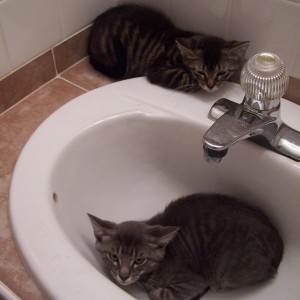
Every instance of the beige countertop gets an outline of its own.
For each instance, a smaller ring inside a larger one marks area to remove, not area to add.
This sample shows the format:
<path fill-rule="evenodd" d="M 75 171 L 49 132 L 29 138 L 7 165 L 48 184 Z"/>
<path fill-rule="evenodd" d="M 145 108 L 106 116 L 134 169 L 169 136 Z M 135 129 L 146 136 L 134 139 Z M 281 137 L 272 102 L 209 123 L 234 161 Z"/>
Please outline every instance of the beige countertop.
<path fill-rule="evenodd" d="M 94 88 L 108 84 L 111 80 L 95 72 L 89 65 L 86 58 L 46 84 L 0 115 L 0 218 L 0 243 L 1 247 L 0 256 L 0 279 L 5 286 L 11 290 L 20 298 L 26 300 L 45 299 L 27 272 L 20 258 L 15 245 L 10 227 L 8 209 L 10 182 L 15 164 L 22 149 L 33 132 L 48 116 L 64 104 L 78 96 Z"/>

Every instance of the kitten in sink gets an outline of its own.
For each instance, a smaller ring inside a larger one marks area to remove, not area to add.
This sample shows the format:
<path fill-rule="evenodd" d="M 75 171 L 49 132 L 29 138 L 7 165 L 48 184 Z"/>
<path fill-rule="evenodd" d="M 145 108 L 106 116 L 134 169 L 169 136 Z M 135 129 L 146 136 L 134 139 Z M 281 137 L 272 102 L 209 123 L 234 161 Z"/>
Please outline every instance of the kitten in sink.
<path fill-rule="evenodd" d="M 195 92 L 201 89 L 208 91 L 215 91 L 237 71 L 243 61 L 249 42 L 233 41 L 226 41 L 220 38 L 182 30 L 175 27 L 171 21 L 161 13 L 149 8 L 130 4 L 115 7 L 100 15 L 94 22 L 89 39 L 88 48 L 90 62 L 95 69 L 112 78 L 123 79 L 147 75 L 149 82 L 169 88 L 191 92 Z"/>
<path fill-rule="evenodd" d="M 279 234 L 263 212 L 227 196 L 211 194 L 194 194 L 171 202 L 164 211 L 145 221 L 129 221 L 118 224 L 89 215 L 93 228 L 96 241 L 96 247 L 99 252 L 106 270 L 113 280 L 122 285 L 128 285 L 134 283 L 141 285 L 149 295 L 151 300 L 183 300 L 198 299 L 209 290 L 218 291 L 236 289 L 269 280 L 275 275 L 283 254 L 283 243 Z"/>

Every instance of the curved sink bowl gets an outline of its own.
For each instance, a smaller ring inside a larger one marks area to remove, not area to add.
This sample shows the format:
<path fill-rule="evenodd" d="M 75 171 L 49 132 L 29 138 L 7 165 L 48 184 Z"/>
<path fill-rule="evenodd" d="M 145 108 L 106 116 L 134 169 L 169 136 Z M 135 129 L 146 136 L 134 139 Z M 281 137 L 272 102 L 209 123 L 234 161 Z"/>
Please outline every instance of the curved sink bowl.
<path fill-rule="evenodd" d="M 297 281 L 300 276 L 300 183 L 300 164 L 247 141 L 242 142 L 232 147 L 220 165 L 209 165 L 202 157 L 202 136 L 212 123 L 207 117 L 209 109 L 218 98 L 225 97 L 240 102 L 244 95 L 237 84 L 228 83 L 218 92 L 211 94 L 186 95 L 151 85 L 143 77 L 113 84 L 85 94 L 67 104 L 50 116 L 34 133 L 21 153 L 14 172 L 11 187 L 9 208 L 13 232 L 20 252 L 27 267 L 47 297 L 51 299 L 148 299 L 144 293 L 134 288 L 124 291 L 104 276 L 101 272 L 94 247 L 94 237 L 87 213 L 91 213 L 103 218 L 118 222 L 133 219 L 145 219 L 160 211 L 173 199 L 196 192 L 219 192 L 239 197 L 260 207 L 268 214 L 282 234 L 285 244 L 285 253 L 276 279 L 262 286 L 218 294 L 208 293 L 202 299 L 295 300 L 300 296 L 300 286 Z M 283 119 L 296 129 L 300 129 L 300 108 L 284 100 L 282 105 Z"/>

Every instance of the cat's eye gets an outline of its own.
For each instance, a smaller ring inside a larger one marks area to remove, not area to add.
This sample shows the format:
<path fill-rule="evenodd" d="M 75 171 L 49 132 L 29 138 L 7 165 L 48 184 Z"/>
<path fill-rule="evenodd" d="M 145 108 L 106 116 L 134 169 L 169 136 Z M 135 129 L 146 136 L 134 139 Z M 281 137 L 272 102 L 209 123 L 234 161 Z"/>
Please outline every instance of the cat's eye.
<path fill-rule="evenodd" d="M 112 253 L 107 253 L 107 257 L 113 262 L 118 262 L 119 260 L 118 256 L 116 254 Z"/>
<path fill-rule="evenodd" d="M 227 72 L 223 71 L 219 71 L 221 72 L 218 72 L 217 76 L 221 76 L 220 77 L 224 76 Z"/>
<path fill-rule="evenodd" d="M 137 265 L 141 265 L 145 263 L 146 261 L 146 259 L 144 258 L 138 258 L 134 260 L 134 263 Z"/>
<path fill-rule="evenodd" d="M 198 71 L 196 73 L 203 78 L 206 78 L 206 74 L 204 72 Z"/>

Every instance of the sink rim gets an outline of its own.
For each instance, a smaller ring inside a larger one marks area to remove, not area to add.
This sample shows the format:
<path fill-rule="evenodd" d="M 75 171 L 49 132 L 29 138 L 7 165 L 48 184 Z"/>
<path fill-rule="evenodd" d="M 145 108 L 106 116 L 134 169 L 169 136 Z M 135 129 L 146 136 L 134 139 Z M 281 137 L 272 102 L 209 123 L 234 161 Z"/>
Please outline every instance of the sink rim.
<path fill-rule="evenodd" d="M 242 100 L 243 93 L 237 84 L 226 83 L 221 91 L 211 94 L 203 92 L 198 95 L 189 95 L 165 89 L 149 84 L 145 78 L 137 78 L 112 84 L 82 95 L 68 103 L 48 117 L 33 134 L 22 151 L 15 168 L 11 183 L 9 207 L 9 211 L 13 234 L 22 257 L 35 279 L 50 298 L 70 299 L 70 291 L 75 285 L 74 294 L 83 299 L 94 299 L 95 290 L 89 291 L 91 280 L 95 280 L 94 286 L 99 282 L 98 271 L 91 268 L 89 263 L 80 255 L 69 241 L 59 224 L 53 208 L 54 204 L 52 197 L 51 187 L 47 179 L 51 174 L 53 163 L 61 152 L 77 135 L 93 125 L 113 117 L 136 113 L 166 118 L 186 120 L 200 124 L 207 128 L 214 122 L 206 118 L 209 110 L 215 100 L 230 94 L 230 98 L 238 102 Z M 70 264 L 67 271 L 62 264 L 62 258 L 56 250 L 56 244 L 46 253 L 41 244 L 46 239 L 53 239 L 59 242 L 61 253 L 68 253 L 68 260 L 80 262 L 77 266 Z M 110 299 L 133 299 L 133 297 L 119 289 L 113 288 L 114 284 L 109 280 L 105 278 L 101 284 L 101 289 L 108 290 Z M 60 274 L 66 273 L 69 277 L 64 284 L 59 284 L 55 277 L 59 269 Z M 51 263 L 47 265 L 49 271 L 47 275 L 39 271 L 43 268 L 41 259 L 45 265 L 50 258 Z M 271 153 L 276 161 L 281 159 L 281 163 L 296 163 Z M 36 210 L 35 219 L 29 217 L 32 207 Z M 36 185 L 34 190 L 28 189 L 33 183 Z M 43 177 L 44 172 L 49 172 L 48 177 Z M 27 176 L 28 172 L 33 173 L 33 177 Z M 49 201 L 38 201 L 42 197 Z M 27 206 L 29 198 L 31 206 Z M 118 100 L 122 96 L 122 103 Z M 46 135 L 48 140 L 43 140 Z M 60 125 L 63 120 L 64 126 Z M 34 167 L 31 161 L 35 162 Z M 104 100 L 99 100 L 102 96 Z M 23 197 L 27 200 L 22 201 Z"/>

